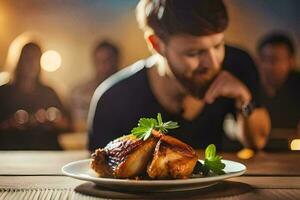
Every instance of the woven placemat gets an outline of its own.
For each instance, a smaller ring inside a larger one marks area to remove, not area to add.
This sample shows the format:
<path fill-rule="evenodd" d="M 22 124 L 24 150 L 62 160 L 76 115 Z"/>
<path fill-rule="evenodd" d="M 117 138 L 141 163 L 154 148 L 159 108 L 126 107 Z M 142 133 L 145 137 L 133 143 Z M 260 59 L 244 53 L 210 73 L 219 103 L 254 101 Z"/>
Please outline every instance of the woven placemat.
<path fill-rule="evenodd" d="M 45 189 L 0 189 L 0 200 L 68 200 L 75 199 L 73 198 L 75 194 L 73 190 L 71 189 L 49 189 L 43 188 Z"/>

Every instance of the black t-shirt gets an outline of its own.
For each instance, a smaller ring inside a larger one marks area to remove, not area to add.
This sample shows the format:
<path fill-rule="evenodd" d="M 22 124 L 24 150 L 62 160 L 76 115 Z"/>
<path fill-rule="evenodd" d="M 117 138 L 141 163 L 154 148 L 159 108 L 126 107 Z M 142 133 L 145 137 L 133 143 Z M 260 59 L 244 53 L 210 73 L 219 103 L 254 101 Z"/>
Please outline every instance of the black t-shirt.
<path fill-rule="evenodd" d="M 269 111 L 273 128 L 279 128 L 296 129 L 300 118 L 300 72 L 292 71 L 284 83 L 277 91 L 275 97 L 269 97 L 263 92 L 262 99 L 262 103 Z"/>
<path fill-rule="evenodd" d="M 125 134 L 129 134 L 132 128 L 136 126 L 138 121 L 142 117 L 156 117 L 157 113 L 161 113 L 164 121 L 172 120 L 179 123 L 180 128 L 171 131 L 171 135 L 191 145 L 195 148 L 205 148 L 208 144 L 213 143 L 219 148 L 222 148 L 222 141 L 224 136 L 223 125 L 224 118 L 227 113 L 235 113 L 234 102 L 232 99 L 224 98 L 218 98 L 213 104 L 205 105 L 202 111 L 194 120 L 190 121 L 185 120 L 180 114 L 172 114 L 168 112 L 162 107 L 153 94 L 150 88 L 147 73 L 150 59 L 139 61 L 115 74 L 101 84 L 97 89 L 92 100 L 89 116 L 89 150 L 93 151 L 95 148 L 103 147 L 110 141 Z M 255 64 L 248 54 L 241 50 L 231 47 L 226 47 L 226 52 L 223 64 L 223 69 L 229 71 L 247 85 L 253 96 L 254 101 L 258 100 L 258 92 L 259 82 Z"/>

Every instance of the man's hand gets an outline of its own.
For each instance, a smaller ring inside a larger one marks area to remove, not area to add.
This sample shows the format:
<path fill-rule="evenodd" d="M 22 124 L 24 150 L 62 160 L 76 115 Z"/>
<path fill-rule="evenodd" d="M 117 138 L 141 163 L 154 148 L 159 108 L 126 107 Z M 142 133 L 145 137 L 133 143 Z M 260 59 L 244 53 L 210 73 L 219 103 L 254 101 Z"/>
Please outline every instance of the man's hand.
<path fill-rule="evenodd" d="M 240 126 L 239 130 L 243 130 L 236 133 L 239 140 L 245 147 L 257 149 L 262 149 L 266 144 L 271 125 L 269 115 L 266 109 L 262 108 L 256 108 L 253 112 L 250 117 L 244 117 L 238 113 L 237 120 L 238 126 Z M 216 78 L 210 86 L 205 95 L 204 99 L 206 103 L 212 103 L 219 97 L 226 97 L 235 99 L 237 109 L 241 109 L 242 106 L 249 103 L 252 98 L 251 94 L 249 90 L 244 83 L 243 83 L 227 71 L 222 71 Z"/>
<path fill-rule="evenodd" d="M 244 105 L 250 102 L 252 97 L 250 92 L 248 88 L 239 80 L 233 76 L 233 75 L 226 71 L 222 71 L 216 78 L 210 86 L 205 95 L 204 100 L 205 102 L 210 104 L 214 102 L 218 97 L 226 97 L 235 99 L 237 108 L 239 109 Z"/>

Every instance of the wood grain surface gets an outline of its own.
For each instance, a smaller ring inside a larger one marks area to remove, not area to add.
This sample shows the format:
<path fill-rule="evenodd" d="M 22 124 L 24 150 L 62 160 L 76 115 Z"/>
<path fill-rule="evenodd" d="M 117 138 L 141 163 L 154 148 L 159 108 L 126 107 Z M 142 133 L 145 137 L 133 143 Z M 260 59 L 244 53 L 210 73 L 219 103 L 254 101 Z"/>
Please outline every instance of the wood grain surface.
<path fill-rule="evenodd" d="M 0 153 L 0 200 L 13 199 L 72 199 L 95 200 L 94 196 L 103 199 L 168 199 L 249 199 L 299 199 L 300 195 L 300 156 L 299 152 L 272 153 L 260 152 L 248 160 L 242 160 L 238 158 L 235 153 L 222 153 L 224 159 L 233 160 L 244 163 L 247 167 L 247 173 L 243 176 L 229 179 L 209 188 L 194 191 L 165 193 L 130 193 L 122 191 L 112 191 L 105 188 L 97 187 L 92 183 L 85 182 L 61 175 L 61 167 L 69 162 L 89 158 L 89 152 L 85 151 L 44 151 L 37 152 L 33 151 L 4 151 Z"/>

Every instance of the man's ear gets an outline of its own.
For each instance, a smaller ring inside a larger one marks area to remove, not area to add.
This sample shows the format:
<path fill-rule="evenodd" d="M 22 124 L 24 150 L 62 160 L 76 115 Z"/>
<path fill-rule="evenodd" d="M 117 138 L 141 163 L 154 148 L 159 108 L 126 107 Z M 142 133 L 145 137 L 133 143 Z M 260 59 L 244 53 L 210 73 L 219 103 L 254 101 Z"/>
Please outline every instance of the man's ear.
<path fill-rule="evenodd" d="M 157 36 L 153 34 L 152 34 L 148 36 L 147 39 L 149 43 L 150 43 L 152 48 L 158 53 L 163 56 L 164 56 L 165 49 L 165 45 L 163 41 Z"/>

